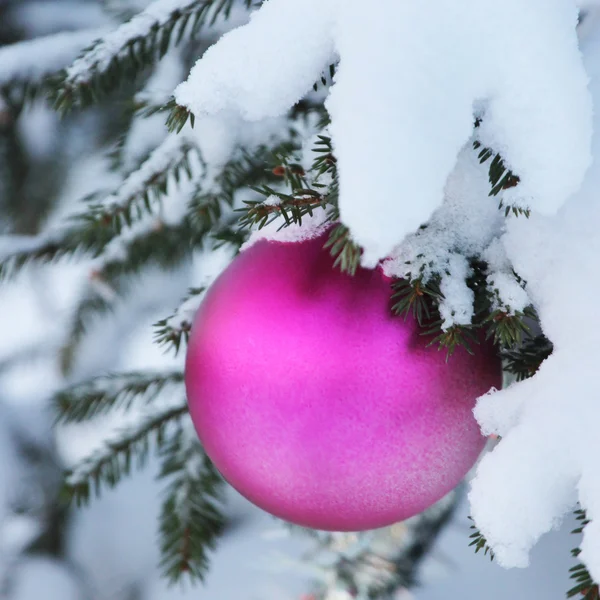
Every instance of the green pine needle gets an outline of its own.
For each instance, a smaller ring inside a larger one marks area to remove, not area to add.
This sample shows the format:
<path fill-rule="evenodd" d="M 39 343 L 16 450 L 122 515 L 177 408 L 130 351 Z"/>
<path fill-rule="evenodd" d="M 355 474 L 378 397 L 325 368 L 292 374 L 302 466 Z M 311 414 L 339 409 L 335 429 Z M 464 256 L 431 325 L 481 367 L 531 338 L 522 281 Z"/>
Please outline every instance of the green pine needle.
<path fill-rule="evenodd" d="M 113 410 L 122 410 L 130 408 L 135 401 L 142 398 L 147 405 L 169 386 L 181 385 L 184 375 L 180 372 L 159 373 L 155 372 L 130 372 L 107 375 L 95 378 L 87 382 L 60 391 L 54 398 L 54 403 L 57 415 L 57 423 L 69 423 L 82 422 L 108 413 Z"/>
<path fill-rule="evenodd" d="M 354 276 L 360 266 L 360 262 L 362 251 L 360 247 L 352 240 L 350 232 L 348 228 L 342 224 L 338 224 L 330 231 L 329 238 L 324 247 L 330 250 L 331 256 L 335 258 L 334 267 L 338 268 L 344 273 Z"/>
<path fill-rule="evenodd" d="M 99 496 L 103 488 L 114 488 L 122 478 L 129 475 L 134 467 L 144 468 L 153 442 L 158 449 L 164 444 L 169 425 L 187 415 L 187 404 L 178 406 L 162 409 L 124 431 L 115 439 L 106 441 L 102 448 L 83 460 L 68 473 L 65 484 L 65 494 L 79 505 L 87 504 L 92 494 Z"/>
<path fill-rule="evenodd" d="M 162 448 L 163 463 L 160 477 L 169 482 L 159 520 L 160 524 L 161 568 L 171 583 L 177 583 L 187 576 L 192 582 L 203 579 L 208 570 L 210 553 L 215 547 L 216 543 L 224 528 L 224 519 L 221 512 L 222 501 L 223 481 L 191 432 L 190 439 L 186 439 L 186 431 L 180 430 L 172 440 Z"/>
<path fill-rule="evenodd" d="M 477 528 L 474 524 L 469 527 L 473 532 L 469 537 L 471 540 L 468 547 L 474 547 L 475 554 L 483 551 L 483 556 L 489 556 L 490 560 L 493 561 L 495 556 L 493 551 L 490 546 L 489 546 L 485 537 Z M 473 519 L 470 516 L 469 518 L 472 522 Z"/>

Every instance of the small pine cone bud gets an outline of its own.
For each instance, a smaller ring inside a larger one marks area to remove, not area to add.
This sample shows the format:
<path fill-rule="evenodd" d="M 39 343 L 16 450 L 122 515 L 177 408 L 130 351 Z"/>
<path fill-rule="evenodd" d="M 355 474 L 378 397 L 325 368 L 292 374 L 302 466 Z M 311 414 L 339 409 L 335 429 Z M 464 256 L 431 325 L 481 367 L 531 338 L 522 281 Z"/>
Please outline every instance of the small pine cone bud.
<path fill-rule="evenodd" d="M 286 168 L 284 166 L 280 165 L 275 167 L 272 171 L 273 175 L 280 177 L 281 177 L 285 176 L 286 172 Z"/>

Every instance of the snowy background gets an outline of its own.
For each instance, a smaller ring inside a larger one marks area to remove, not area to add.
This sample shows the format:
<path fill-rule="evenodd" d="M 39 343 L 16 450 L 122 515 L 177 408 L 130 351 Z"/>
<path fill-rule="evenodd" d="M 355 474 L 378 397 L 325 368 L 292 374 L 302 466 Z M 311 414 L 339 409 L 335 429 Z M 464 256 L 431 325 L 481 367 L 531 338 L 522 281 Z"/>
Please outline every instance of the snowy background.
<path fill-rule="evenodd" d="M 152 342 L 154 324 L 177 305 L 190 286 L 197 285 L 222 267 L 228 256 L 198 253 L 193 262 L 166 273 L 157 269 L 139 278 L 125 301 L 114 303 L 110 316 L 93 322 L 79 347 L 69 376 L 66 380 L 57 356 L 65 341 L 74 307 L 90 287 L 111 296 L 93 276 L 97 265 L 93 261 L 61 264 L 60 268 L 28 267 L 16 280 L 0 289 L 0 576 L 0 597 L 12 600 L 160 600 L 202 598 L 209 600 L 300 600 L 320 573 L 301 558 L 312 549 L 312 541 L 301 534 L 292 535 L 277 522 L 231 492 L 228 508 L 229 526 L 213 558 L 212 567 L 203 589 L 167 589 L 156 568 L 159 560 L 156 530 L 161 496 L 154 463 L 86 508 L 63 514 L 54 507 L 61 471 L 102 443 L 106 436 L 139 416 L 132 412 L 93 426 L 52 428 L 51 395 L 66 383 L 75 383 L 102 372 L 181 366 L 181 359 L 168 356 Z M 464 499 L 421 570 L 422 586 L 412 591 L 413 597 L 424 600 L 448 598 L 501 600 L 562 599 L 570 585 L 567 571 L 574 563 L 569 551 L 580 542 L 569 534 L 571 523 L 543 537 L 533 551 L 529 569 L 506 571 L 469 549 L 468 503 Z M 61 188 L 60 201 L 49 216 L 49 222 L 59 222 L 85 194 L 118 185 L 103 148 L 111 127 L 111 107 L 74 116 L 63 122 L 39 100 L 22 112 L 10 132 L 30 164 L 30 173 L 19 183 L 21 196 L 39 200 Z M 71 32 L 52 45 L 58 67 L 69 62 L 90 40 L 115 23 L 100 10 L 100 3 L 71 0 L 14 2 L 0 0 L 0 32 L 6 42 L 34 38 L 61 31 Z M 554 106 L 560 115 L 570 113 L 574 126 L 555 131 L 555 112 L 537 115 L 551 122 L 552 144 L 541 138 L 534 154 L 551 155 L 549 170 L 560 179 L 556 165 L 568 160 L 576 166 L 559 182 L 567 195 L 587 165 L 587 156 L 570 156 L 566 140 L 572 130 L 585 129 L 586 106 L 562 97 L 569 110 Z M 127 156 L 132 165 L 165 137 L 162 115 L 133 125 L 127 141 Z M 180 56 L 168 54 L 147 87 L 154 101 L 166 100 L 176 85 L 185 78 Z M 523 270 L 530 270 L 534 291 L 551 296 L 554 288 L 527 261 L 526 239 L 540 240 L 519 224 L 513 226 L 514 248 L 522 249 Z M 22 66 L 21 57 L 7 52 L 0 54 L 0 83 L 9 81 Z M 60 559 L 41 553 L 24 556 L 20 552 L 43 533 L 47 534 Z M 550 310 L 543 314 L 560 342 L 565 323 Z M 465 140 L 465 127 L 446 133 L 457 140 L 450 147 L 453 159 Z M 14 162 L 9 145 L 0 147 L 0 173 Z M 425 173 L 419 179 L 442 185 L 449 173 Z M 582 86 L 583 73 L 576 69 L 558 82 L 575 79 L 574 86 Z M 567 253 L 558 264 L 568 278 L 572 264 Z M 379 224 L 365 222 L 364 243 L 373 243 L 371 229 Z M 593 73 L 600 51 L 589 52 L 587 67 Z M 598 296 L 590 290 L 588 307 L 574 315 L 589 314 Z M 570 236 L 567 223 L 565 231 L 548 228 L 547 235 Z M 242 77 L 268 77 L 268 72 L 243 71 Z M 531 185 L 557 187 L 540 176 Z M 392 151 L 394 163 L 389 170 L 396 179 L 399 161 Z M 418 167 L 409 160 L 401 162 L 409 173 Z M 362 196 L 363 181 L 349 183 Z M 1 117 L 8 114 L 0 103 L 0 128 L 6 126 Z M 429 215 L 436 202 L 420 208 Z M 543 86 L 548 82 L 528 81 L 527 86 Z M 548 24 L 562 32 L 565 22 Z M 524 107 L 520 113 L 531 117 L 531 107 Z M 362 215 L 351 216 L 361 228 Z M 507 504 L 517 495 L 509 488 Z M 142 9 L 148 2 L 128 2 Z M 519 132 L 519 120 L 508 128 Z M 220 143 L 208 136 L 203 144 Z M 326 55 L 332 51 L 327 46 L 319 51 Z M 527 130 L 519 133 L 531 143 Z M 417 224 L 423 220 L 423 214 L 414 217 Z M 28 206 L 18 205 L 24 216 Z M 376 257 L 384 250 L 372 248 Z"/>

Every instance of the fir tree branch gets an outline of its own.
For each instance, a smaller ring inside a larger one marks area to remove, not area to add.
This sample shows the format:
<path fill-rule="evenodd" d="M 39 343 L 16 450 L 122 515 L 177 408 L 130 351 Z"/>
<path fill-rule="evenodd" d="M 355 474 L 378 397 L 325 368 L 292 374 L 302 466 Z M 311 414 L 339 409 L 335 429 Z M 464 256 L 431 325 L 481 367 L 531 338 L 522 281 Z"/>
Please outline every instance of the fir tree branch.
<path fill-rule="evenodd" d="M 584 564 L 580 563 L 570 569 L 570 578 L 577 584 L 567 592 L 567 598 L 571 598 L 575 596 L 581 596 L 585 600 L 600 600 L 600 587 L 593 579 L 587 568 Z M 575 511 L 575 517 L 581 524 L 571 532 L 574 534 L 581 534 L 584 530 L 586 525 L 590 522 L 587 518 L 586 512 L 580 509 Z M 576 548 L 571 551 L 574 558 L 578 557 L 581 552 L 581 548 Z"/>
<path fill-rule="evenodd" d="M 63 113 L 75 107 L 84 107 L 93 103 L 99 98 L 117 89 L 122 82 L 133 79 L 144 69 L 162 58 L 170 48 L 178 45 L 185 39 L 193 38 L 202 27 L 213 25 L 218 18 L 228 18 L 236 0 L 155 0 L 146 9 L 94 44 L 66 70 L 62 72 L 55 85 L 54 98 L 55 107 Z M 254 0 L 244 0 L 243 4 L 248 10 Z"/>
<path fill-rule="evenodd" d="M 222 502 L 221 496 L 223 481 L 193 435 L 187 440 L 186 430 L 180 430 L 170 443 L 161 450 L 164 460 L 160 476 L 170 480 L 160 517 L 161 567 L 171 582 L 177 582 L 186 574 L 193 580 L 198 579 L 202 580 L 208 568 L 210 550 L 214 549 L 217 540 L 224 528 L 224 520 L 220 510 Z"/>
<path fill-rule="evenodd" d="M 192 178 L 189 161 L 193 146 L 181 138 L 168 140 L 154 152 L 139 170 L 130 175 L 118 191 L 101 202 L 97 202 L 94 194 L 89 200 L 89 209 L 70 218 L 70 224 L 58 231 L 41 236 L 38 242 L 0 256 L 0 280 L 13 276 L 30 263 L 50 263 L 79 252 L 99 256 L 114 238 L 122 234 L 124 229 L 152 213 L 154 204 L 166 193 L 171 178 L 177 183 L 183 174 Z M 141 249 L 145 247 L 146 259 L 154 253 L 161 263 L 168 266 L 171 254 L 162 257 L 151 248 L 141 243 L 142 235 L 134 242 L 128 241 L 130 270 L 137 268 L 144 258 Z M 155 238 L 167 239 L 172 232 L 170 228 L 157 228 L 153 233 Z M 106 270 L 126 272 L 125 261 L 116 261 L 114 265 L 107 265 Z M 191 233 L 190 224 L 186 222 L 182 228 Z M 177 235 L 183 234 L 182 230 L 176 230 Z"/>
<path fill-rule="evenodd" d="M 268 186 L 252 188 L 257 192 L 267 198 L 263 201 L 245 201 L 246 208 L 240 209 L 245 213 L 240 222 L 240 227 L 249 227 L 256 226 L 261 229 L 274 220 L 281 216 L 285 221 L 285 226 L 292 224 L 297 224 L 301 226 L 303 217 L 312 216 L 315 209 L 324 208 L 328 205 L 328 200 L 317 191 L 309 189 L 298 189 L 291 195 L 278 192 Z"/>
<path fill-rule="evenodd" d="M 484 323 L 487 327 L 486 339 L 492 339 L 494 343 L 502 347 L 507 348 L 513 347 L 519 344 L 523 341 L 524 336 L 528 336 L 530 332 L 530 328 L 525 319 L 537 320 L 537 316 L 532 307 L 528 307 L 523 311 L 516 311 L 513 315 L 499 309 L 493 311 L 485 318 Z"/>
<path fill-rule="evenodd" d="M 477 141 L 473 143 L 474 150 L 479 150 L 478 159 L 482 165 L 492 159 L 489 165 L 489 178 L 491 189 L 489 196 L 495 197 L 503 191 L 517 186 L 520 182 L 520 178 L 507 168 L 500 154 L 494 152 L 492 149 L 482 146 L 481 142 Z M 499 204 L 499 209 L 504 211 L 506 218 L 511 212 L 516 216 L 526 216 L 528 219 L 530 215 L 530 210 L 519 206 L 507 205 L 501 200 Z"/>
<path fill-rule="evenodd" d="M 106 245 L 107 241 L 120 234 L 124 227 L 130 227 L 134 221 L 140 220 L 144 216 L 152 213 L 154 204 L 166 193 L 171 179 L 178 183 L 183 174 L 189 179 L 193 178 L 190 161 L 190 153 L 196 149 L 184 136 L 167 138 L 148 158 L 137 171 L 130 174 L 115 193 L 100 202 L 90 203 L 88 210 L 73 218 L 82 230 L 89 231 L 91 236 L 96 232 L 102 246 Z"/>
<path fill-rule="evenodd" d="M 501 355 L 505 362 L 504 367 L 505 371 L 514 374 L 518 382 L 533 376 L 539 369 L 541 365 L 553 352 L 553 344 L 543 335 L 539 335 L 525 340 L 522 345 L 516 348 L 502 350 Z"/>
<path fill-rule="evenodd" d="M 189 220 L 185 219 L 181 224 L 166 225 L 159 222 L 151 229 L 129 239 L 118 238 L 113 242 L 119 242 L 118 249 L 111 248 L 114 258 L 106 257 L 104 264 L 93 273 L 88 290 L 74 313 L 68 338 L 60 353 L 62 370 L 65 374 L 70 372 L 76 352 L 93 318 L 111 311 L 117 301 L 127 295 L 133 277 L 139 277 L 142 272 L 151 265 L 157 266 L 162 269 L 172 269 L 191 256 L 192 251 L 202 243 L 203 234 L 192 227 Z"/>
<path fill-rule="evenodd" d="M 334 267 L 338 267 L 342 272 L 354 276 L 360 265 L 360 260 L 362 252 L 361 248 L 353 242 L 349 229 L 342 224 L 338 224 L 330 232 L 329 238 L 324 247 L 330 250 L 331 256 L 335 258 Z"/>
<path fill-rule="evenodd" d="M 31 101 L 40 94 L 44 93 L 52 87 L 52 75 L 77 58 L 81 51 L 93 41 L 98 39 L 107 32 L 102 28 L 57 33 L 19 42 L 0 48 L 0 94 L 12 105 L 20 106 L 27 101 Z"/>
<path fill-rule="evenodd" d="M 83 384 L 77 385 L 63 390 L 56 395 L 54 399 L 57 415 L 57 423 L 68 423 L 81 422 L 92 419 L 100 415 L 104 415 L 113 410 L 130 408 L 136 400 L 143 398 L 145 404 L 150 403 L 169 386 L 175 386 L 183 383 L 183 376 L 181 372 L 174 371 L 165 373 L 151 372 L 136 372 L 112 374 L 96 378 Z"/>
<path fill-rule="evenodd" d="M 460 325 L 456 324 L 445 330 L 442 329 L 442 320 L 438 320 L 429 330 L 424 331 L 422 335 L 433 335 L 437 334 L 427 346 L 438 344 L 439 349 L 445 349 L 447 353 L 447 360 L 455 352 L 457 348 L 462 347 L 470 354 L 474 354 L 473 346 L 479 344 L 477 333 L 478 328 L 477 325 Z"/>
<path fill-rule="evenodd" d="M 473 540 L 469 543 L 469 547 L 474 547 L 475 553 L 478 553 L 483 550 L 484 557 L 489 554 L 490 560 L 494 560 L 494 553 L 488 544 L 486 539 L 483 535 L 477 528 L 474 524 L 469 527 L 473 532 L 469 537 L 469 539 Z M 471 517 L 468 518 L 472 521 L 474 520 Z"/>
<path fill-rule="evenodd" d="M 160 321 L 155 324 L 155 342 L 163 346 L 170 346 L 174 349 L 175 355 L 177 355 L 183 340 L 187 345 L 189 338 L 193 317 L 201 301 L 206 288 L 192 288 L 183 302 L 175 312 L 168 318 Z"/>
<path fill-rule="evenodd" d="M 71 321 L 69 333 L 66 342 L 61 348 L 59 353 L 61 372 L 65 375 L 69 375 L 74 365 L 79 345 L 87 331 L 89 323 L 93 317 L 100 315 L 109 313 L 113 309 L 116 290 L 110 290 L 110 294 L 106 293 L 99 293 L 95 286 L 91 285 L 78 305 Z"/>
<path fill-rule="evenodd" d="M 404 279 L 397 279 L 392 285 L 393 292 L 392 297 L 393 304 L 392 310 L 395 315 L 407 317 L 411 313 L 421 327 L 431 323 L 437 315 L 437 306 L 443 297 L 440 287 L 440 277 L 430 277 L 426 282 L 422 277 L 410 280 Z"/>
<path fill-rule="evenodd" d="M 76 246 L 68 231 L 61 236 L 54 239 L 48 239 L 40 238 L 39 243 L 16 249 L 5 253 L 0 258 L 0 281 L 15 277 L 22 269 L 33 263 L 51 263 L 58 260 L 67 255 L 72 254 L 76 251 Z"/>
<path fill-rule="evenodd" d="M 214 228 L 217 220 L 221 218 L 224 207 L 230 207 L 234 205 L 235 195 L 240 189 L 249 188 L 269 178 L 267 167 L 273 156 L 273 152 L 279 152 L 288 147 L 291 142 L 281 142 L 274 151 L 262 145 L 250 152 L 240 147 L 235 155 L 223 168 L 212 182 L 199 181 L 196 193 L 190 204 L 190 215 L 195 226 L 200 229 L 206 231 Z"/>
<path fill-rule="evenodd" d="M 123 477 L 130 474 L 135 459 L 137 468 L 142 468 L 145 464 L 150 451 L 152 436 L 157 447 L 161 447 L 165 441 L 166 432 L 169 425 L 187 415 L 187 404 L 162 408 L 143 418 L 135 425 L 125 430 L 115 439 L 106 441 L 103 448 L 95 452 L 83 460 L 68 473 L 65 484 L 65 490 L 72 499 L 79 505 L 88 503 L 92 491 L 98 497 L 103 487 L 114 488 Z"/>

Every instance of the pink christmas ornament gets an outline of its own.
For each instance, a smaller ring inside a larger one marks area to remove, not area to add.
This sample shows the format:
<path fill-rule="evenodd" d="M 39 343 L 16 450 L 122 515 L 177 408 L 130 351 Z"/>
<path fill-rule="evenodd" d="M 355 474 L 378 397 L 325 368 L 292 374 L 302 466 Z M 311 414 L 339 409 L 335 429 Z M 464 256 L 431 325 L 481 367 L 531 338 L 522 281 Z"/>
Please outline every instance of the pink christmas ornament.
<path fill-rule="evenodd" d="M 236 258 L 209 290 L 192 327 L 186 366 L 186 382 L 190 413 L 204 448 L 226 480 L 252 502 L 272 514 L 302 526 L 335 531 L 358 531 L 386 526 L 422 512 L 456 486 L 473 465 L 485 443 L 472 413 L 476 398 L 501 383 L 500 364 L 491 345 L 478 346 L 474 356 L 459 348 L 447 363 L 445 353 L 427 345 L 414 319 L 394 317 L 390 311 L 390 280 L 378 270 L 359 270 L 353 278 L 334 269 L 323 236 L 303 242 L 291 243 L 260 241 Z"/>

